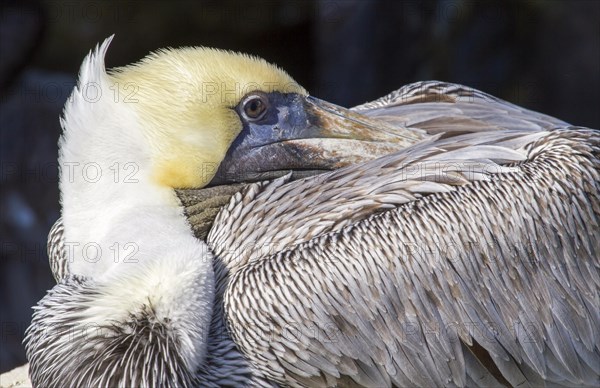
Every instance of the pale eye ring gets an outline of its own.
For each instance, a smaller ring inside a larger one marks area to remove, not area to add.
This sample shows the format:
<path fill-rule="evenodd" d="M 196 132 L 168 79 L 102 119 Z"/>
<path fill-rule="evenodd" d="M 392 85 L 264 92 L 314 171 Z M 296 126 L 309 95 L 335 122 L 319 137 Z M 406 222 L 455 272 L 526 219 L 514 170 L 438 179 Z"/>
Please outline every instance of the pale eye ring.
<path fill-rule="evenodd" d="M 265 96 L 257 94 L 253 94 L 246 97 L 243 101 L 241 110 L 245 118 L 250 121 L 256 121 L 261 119 L 265 114 L 267 110 L 268 104 L 267 98 Z"/>

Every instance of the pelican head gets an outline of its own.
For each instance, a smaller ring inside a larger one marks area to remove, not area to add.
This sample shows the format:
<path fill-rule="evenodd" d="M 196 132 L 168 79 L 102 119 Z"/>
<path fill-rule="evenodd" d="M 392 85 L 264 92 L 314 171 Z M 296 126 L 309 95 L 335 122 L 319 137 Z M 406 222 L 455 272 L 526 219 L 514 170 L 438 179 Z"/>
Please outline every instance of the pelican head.
<path fill-rule="evenodd" d="M 379 152 L 388 153 L 390 144 L 406 146 L 406 139 L 397 131 L 385 131 L 382 123 L 373 123 L 367 118 L 348 110 L 313 97 L 283 70 L 256 57 L 210 48 L 187 48 L 159 50 L 135 64 L 113 70 L 107 77 L 112 84 L 106 94 L 117 104 L 131 106 L 151 152 L 153 178 L 160 184 L 177 188 L 196 188 L 211 185 L 260 179 L 274 172 L 295 169 L 329 170 L 362 160 L 365 144 L 388 145 Z M 106 47 L 106 43 L 98 50 L 102 57 Z"/>

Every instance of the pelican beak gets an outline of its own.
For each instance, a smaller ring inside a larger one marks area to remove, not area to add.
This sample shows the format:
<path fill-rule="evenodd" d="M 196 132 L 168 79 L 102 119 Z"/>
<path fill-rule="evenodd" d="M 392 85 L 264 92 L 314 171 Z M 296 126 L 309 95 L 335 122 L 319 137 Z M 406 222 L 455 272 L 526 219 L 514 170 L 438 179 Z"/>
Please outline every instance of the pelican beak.
<path fill-rule="evenodd" d="M 256 122 L 244 120 L 239 107 L 235 108 L 243 121 L 243 129 L 229 149 L 210 185 L 215 185 L 262 180 L 280 176 L 291 171 L 298 177 L 335 169 L 375 158 L 407 147 L 424 138 L 419 132 L 391 126 L 383 121 L 370 118 L 348 109 L 315 98 L 294 93 L 283 93 L 274 92 L 266 94 L 269 105 L 266 115 Z"/>

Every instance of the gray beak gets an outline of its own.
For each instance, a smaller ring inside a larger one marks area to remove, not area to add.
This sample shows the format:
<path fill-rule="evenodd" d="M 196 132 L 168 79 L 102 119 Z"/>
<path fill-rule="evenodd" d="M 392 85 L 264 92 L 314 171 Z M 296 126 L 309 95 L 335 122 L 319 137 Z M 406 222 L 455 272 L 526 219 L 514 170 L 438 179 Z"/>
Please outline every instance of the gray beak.
<path fill-rule="evenodd" d="M 330 170 L 376 158 L 407 147 L 423 138 L 417 133 L 404 131 L 379 120 L 373 119 L 350 110 L 309 96 L 308 97 L 293 93 L 285 94 L 275 92 L 264 95 L 269 105 L 267 112 L 260 120 L 252 121 L 244 120 L 242 113 L 243 130 L 233 143 L 210 184 L 210 186 L 268 179 L 286 174 L 291 171 L 297 176 L 307 175 Z"/>

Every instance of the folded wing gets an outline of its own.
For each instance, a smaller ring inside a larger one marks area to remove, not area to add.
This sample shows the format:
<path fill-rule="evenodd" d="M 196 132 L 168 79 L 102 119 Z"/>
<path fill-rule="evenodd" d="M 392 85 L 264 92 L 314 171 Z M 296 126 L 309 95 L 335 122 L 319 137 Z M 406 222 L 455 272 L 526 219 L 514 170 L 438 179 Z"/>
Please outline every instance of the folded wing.
<path fill-rule="evenodd" d="M 223 297 L 228 326 L 241 351 L 266 375 L 282 384 L 317 386 L 354 384 L 376 386 L 475 386 L 492 385 L 535 386 L 550 382 L 561 385 L 597 385 L 600 372 L 599 262 L 600 246 L 600 134 L 592 129 L 564 128 L 550 131 L 532 129 L 477 132 L 431 140 L 377 160 L 308 179 L 285 184 L 285 179 L 250 186 L 243 195 L 238 193 L 216 219 L 209 237 L 226 278 Z"/>

